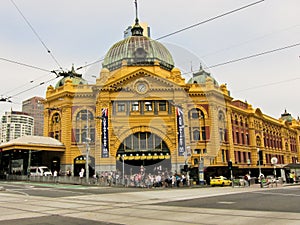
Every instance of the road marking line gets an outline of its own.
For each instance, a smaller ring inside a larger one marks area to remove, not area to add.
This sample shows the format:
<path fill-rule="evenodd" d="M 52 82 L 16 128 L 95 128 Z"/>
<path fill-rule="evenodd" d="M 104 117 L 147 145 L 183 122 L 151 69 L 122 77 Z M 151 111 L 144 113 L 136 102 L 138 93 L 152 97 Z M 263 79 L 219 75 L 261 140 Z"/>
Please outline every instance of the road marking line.
<path fill-rule="evenodd" d="M 217 203 L 222 204 L 233 204 L 237 202 L 222 201 L 221 202 L 217 202 Z"/>

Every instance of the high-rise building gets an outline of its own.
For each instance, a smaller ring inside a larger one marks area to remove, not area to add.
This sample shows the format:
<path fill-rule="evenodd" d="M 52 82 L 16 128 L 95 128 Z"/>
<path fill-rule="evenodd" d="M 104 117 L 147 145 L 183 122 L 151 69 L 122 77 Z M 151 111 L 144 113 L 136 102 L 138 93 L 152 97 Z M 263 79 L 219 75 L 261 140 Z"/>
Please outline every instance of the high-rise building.
<path fill-rule="evenodd" d="M 43 113 L 44 109 L 44 107 L 42 103 L 43 100 L 44 102 L 44 98 L 35 96 L 22 102 L 22 112 L 26 113 L 34 118 L 34 135 L 39 136 L 43 136 L 44 117 Z"/>
<path fill-rule="evenodd" d="M 150 37 L 151 37 L 150 30 L 150 28 L 147 23 L 143 22 L 142 22 L 138 24 L 140 24 L 140 25 L 143 29 L 143 36 Z M 131 30 L 134 25 L 130 25 L 132 26 L 128 26 L 126 30 L 124 32 L 124 38 L 128 38 L 128 37 L 132 36 L 132 34 Z"/>
<path fill-rule="evenodd" d="M 0 127 L 2 128 L 0 130 L 1 134 L 1 143 L 5 143 L 9 141 L 20 137 L 26 135 L 33 135 L 34 123 L 34 118 L 23 112 L 13 111 L 12 110 L 4 113 L 6 114 L 2 116 L 1 123 Z"/>

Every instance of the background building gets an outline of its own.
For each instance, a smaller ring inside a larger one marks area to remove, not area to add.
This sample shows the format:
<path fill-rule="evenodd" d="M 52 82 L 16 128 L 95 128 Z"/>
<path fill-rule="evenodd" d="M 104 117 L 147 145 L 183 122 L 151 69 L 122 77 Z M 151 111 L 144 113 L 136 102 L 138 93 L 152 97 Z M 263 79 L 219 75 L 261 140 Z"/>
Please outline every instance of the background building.
<path fill-rule="evenodd" d="M 20 137 L 26 135 L 33 135 L 34 125 L 34 118 L 23 112 L 11 111 L 9 112 L 5 112 L 5 115 L 2 116 L 1 123 L 1 143 L 5 143 L 9 141 Z"/>
<path fill-rule="evenodd" d="M 151 37 L 150 28 L 147 23 L 143 22 L 139 23 L 140 25 L 143 29 L 143 36 L 150 37 Z M 128 26 L 128 27 L 124 32 L 124 38 L 128 38 L 128 37 L 132 36 L 132 34 L 131 30 L 134 25 L 130 25 L 132 26 Z"/>
<path fill-rule="evenodd" d="M 44 98 L 35 96 L 22 102 L 22 112 L 23 112 L 33 117 L 34 119 L 34 131 L 33 135 L 39 136 L 43 136 L 44 116 L 44 106 L 42 102 L 43 102 Z"/>

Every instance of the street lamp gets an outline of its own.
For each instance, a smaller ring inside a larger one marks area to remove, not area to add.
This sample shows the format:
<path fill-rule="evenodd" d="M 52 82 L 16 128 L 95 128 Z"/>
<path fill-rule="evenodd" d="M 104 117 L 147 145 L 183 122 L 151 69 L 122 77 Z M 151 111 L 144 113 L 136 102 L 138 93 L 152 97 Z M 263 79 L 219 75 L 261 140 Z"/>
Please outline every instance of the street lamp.
<path fill-rule="evenodd" d="M 276 176 L 276 165 L 278 162 L 278 161 L 277 157 L 272 157 L 271 160 L 271 162 L 274 166 L 274 179 L 277 187 Z"/>
<path fill-rule="evenodd" d="M 123 153 L 122 158 L 122 185 L 124 186 L 125 185 L 124 176 L 124 159 L 125 155 Z"/>
<path fill-rule="evenodd" d="M 260 150 L 261 149 L 257 148 L 258 158 L 259 173 L 260 187 L 262 188 L 263 187 L 263 183 L 261 170 L 260 155 Z"/>
<path fill-rule="evenodd" d="M 86 138 L 86 160 L 85 164 L 86 176 L 86 183 L 88 183 L 89 179 L 89 141 L 91 140 L 90 138 Z"/>
<path fill-rule="evenodd" d="M 258 148 L 257 147 L 258 159 L 259 173 L 259 178 L 261 175 L 261 164 L 260 161 L 261 163 L 260 158 L 260 149 Z"/>
<path fill-rule="evenodd" d="M 250 159 L 247 159 L 247 163 L 249 170 L 249 175 L 251 175 L 250 167 L 251 163 Z"/>

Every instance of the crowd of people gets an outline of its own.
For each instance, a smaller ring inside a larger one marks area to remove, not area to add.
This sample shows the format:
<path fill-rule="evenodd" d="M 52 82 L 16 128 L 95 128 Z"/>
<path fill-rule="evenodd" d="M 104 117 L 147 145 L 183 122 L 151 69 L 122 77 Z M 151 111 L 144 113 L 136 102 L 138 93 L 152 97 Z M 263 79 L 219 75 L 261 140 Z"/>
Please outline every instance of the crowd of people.
<path fill-rule="evenodd" d="M 92 181 L 96 184 L 112 186 L 113 185 L 123 185 L 126 187 L 140 187 L 147 188 L 166 187 L 170 187 L 170 188 L 174 187 L 189 186 L 189 180 L 187 175 L 183 173 L 182 174 L 175 172 L 174 173 L 167 171 L 158 171 L 154 173 L 146 173 L 142 166 L 140 171 L 136 173 L 130 174 L 124 174 L 124 181 L 123 179 L 123 175 L 121 171 L 105 171 L 98 174 L 97 173 L 93 175 L 94 181 Z"/>

